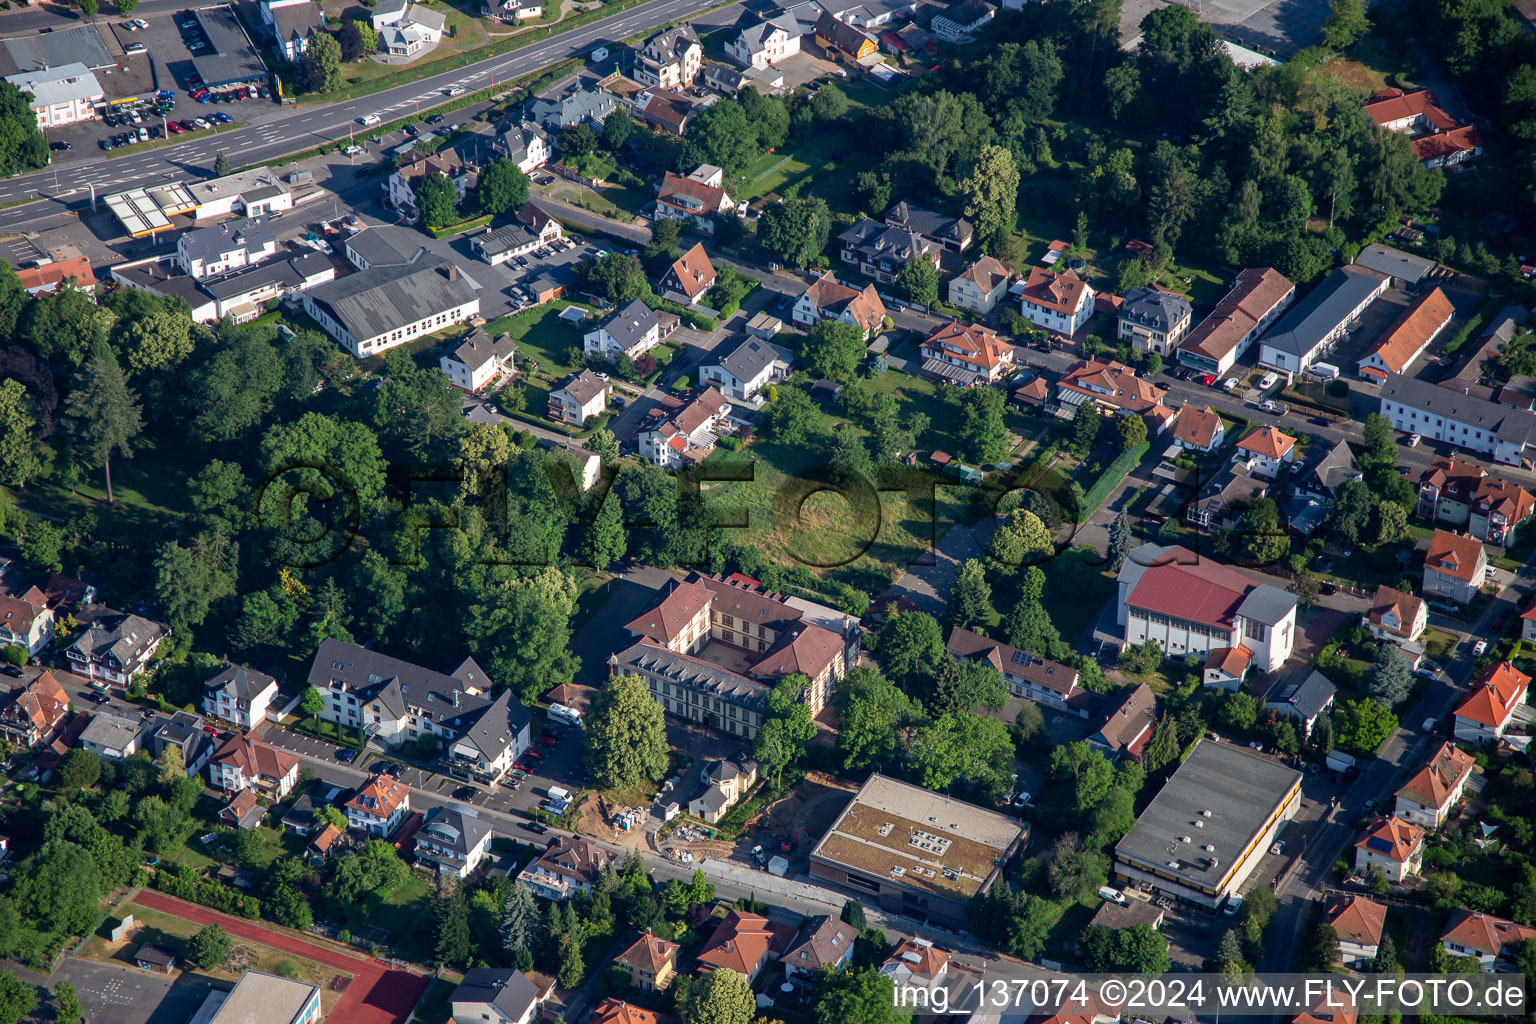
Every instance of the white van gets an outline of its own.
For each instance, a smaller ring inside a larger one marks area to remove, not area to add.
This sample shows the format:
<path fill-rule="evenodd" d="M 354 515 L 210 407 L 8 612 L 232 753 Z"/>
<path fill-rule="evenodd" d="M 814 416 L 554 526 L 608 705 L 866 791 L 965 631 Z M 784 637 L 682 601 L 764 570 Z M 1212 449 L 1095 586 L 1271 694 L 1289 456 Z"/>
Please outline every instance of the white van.
<path fill-rule="evenodd" d="M 574 725 L 580 726 L 582 722 L 581 711 L 562 704 L 556 703 L 551 705 L 548 712 L 550 717 L 557 718 Z"/>
<path fill-rule="evenodd" d="M 1323 380 L 1331 380 L 1335 379 L 1340 375 L 1340 371 L 1338 367 L 1332 364 L 1324 362 L 1317 362 L 1312 365 L 1311 369 L 1311 373 Z"/>
<path fill-rule="evenodd" d="M 551 786 L 547 791 L 549 800 L 563 804 L 569 803 L 572 798 L 571 794 L 563 788 Z"/>
<path fill-rule="evenodd" d="M 381 121 L 380 115 L 374 113 L 370 113 L 358 119 L 358 123 L 364 126 L 371 126 L 379 124 Z"/>
<path fill-rule="evenodd" d="M 1103 900 L 1123 906 L 1128 904 L 1126 897 L 1121 891 L 1109 886 L 1102 886 L 1098 891 L 1098 895 Z"/>

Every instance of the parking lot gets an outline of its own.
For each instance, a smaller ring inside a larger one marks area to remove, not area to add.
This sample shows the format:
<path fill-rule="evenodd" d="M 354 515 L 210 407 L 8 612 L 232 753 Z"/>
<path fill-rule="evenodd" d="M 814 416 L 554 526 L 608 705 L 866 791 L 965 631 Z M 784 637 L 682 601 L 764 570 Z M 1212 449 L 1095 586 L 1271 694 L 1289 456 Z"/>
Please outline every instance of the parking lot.
<path fill-rule="evenodd" d="M 452 239 L 434 239 L 424 234 L 420 242 L 435 254 L 451 259 L 483 286 L 481 294 L 481 314 L 488 319 L 494 319 L 514 313 L 530 304 L 526 294 L 519 295 L 516 291 L 535 278 L 554 269 L 570 266 L 595 255 L 602 247 L 593 244 L 566 239 L 556 244 L 542 258 L 535 253 L 493 267 L 477 258 L 470 244 L 473 234 Z M 382 195 L 378 201 L 381 210 L 387 205 Z"/>

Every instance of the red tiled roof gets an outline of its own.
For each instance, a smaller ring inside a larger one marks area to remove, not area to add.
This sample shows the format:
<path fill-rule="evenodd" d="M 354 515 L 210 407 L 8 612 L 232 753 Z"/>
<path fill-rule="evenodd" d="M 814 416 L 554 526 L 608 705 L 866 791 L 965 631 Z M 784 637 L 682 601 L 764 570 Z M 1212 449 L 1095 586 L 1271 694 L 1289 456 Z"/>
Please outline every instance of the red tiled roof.
<path fill-rule="evenodd" d="M 1441 289 L 1437 287 L 1419 299 L 1402 314 L 1366 355 L 1379 357 L 1392 373 L 1402 374 L 1411 362 L 1445 326 L 1454 315 L 1454 308 Z"/>
<path fill-rule="evenodd" d="M 1003 673 L 1024 679 L 1032 684 L 1070 698 L 1077 687 L 1079 675 L 1077 670 L 989 638 L 959 626 L 951 628 L 947 641 L 947 650 L 958 659 L 969 659 L 979 656 Z"/>
<path fill-rule="evenodd" d="M 1001 284 L 1007 283 L 1012 277 L 1012 270 L 1006 265 L 992 256 L 984 255 L 957 276 L 975 283 L 983 294 L 987 294 Z"/>
<path fill-rule="evenodd" d="M 1459 788 L 1471 774 L 1475 765 L 1475 759 L 1449 742 L 1444 742 L 1425 766 L 1397 791 L 1397 796 L 1404 797 L 1424 807 L 1439 808 L 1445 803 L 1449 796 Z"/>
<path fill-rule="evenodd" d="M 1214 669 L 1234 678 L 1242 678 L 1252 660 L 1252 651 L 1245 646 L 1239 645 L 1235 647 L 1225 647 L 1213 648 L 1208 654 L 1204 665 L 1204 669 Z"/>
<path fill-rule="evenodd" d="M 810 284 L 805 293 L 818 313 L 824 316 L 837 315 L 846 310 L 856 323 L 867 332 L 880 326 L 886 314 L 886 310 L 874 289 L 873 285 L 868 285 L 861 291 L 839 283 L 831 272 L 826 272 Z"/>
<path fill-rule="evenodd" d="M 613 997 L 607 997 L 595 1007 L 589 1019 L 589 1024 L 672 1024 L 676 1019 L 660 1012 L 636 1006 Z"/>
<path fill-rule="evenodd" d="M 1294 449 L 1296 439 L 1292 436 L 1284 433 L 1269 424 L 1255 429 L 1238 442 L 1237 447 L 1271 459 L 1279 460 Z"/>
<path fill-rule="evenodd" d="M 617 963 L 654 976 L 674 962 L 680 949 L 678 944 L 661 938 L 648 932 L 640 937 L 634 944 L 613 959 Z"/>
<path fill-rule="evenodd" d="M 1258 322 L 1294 291 L 1294 284 L 1274 268 L 1247 268 L 1240 272 L 1235 285 L 1179 346 L 1217 360 L 1223 359 Z"/>
<path fill-rule="evenodd" d="M 776 679 L 791 673 L 802 673 L 814 681 L 842 650 L 842 641 L 834 632 L 813 624 L 805 624 L 795 630 L 787 642 L 782 639 L 749 670 L 751 675 Z"/>
<path fill-rule="evenodd" d="M 1219 416 L 1211 407 L 1207 406 L 1203 410 L 1186 407 L 1180 415 L 1174 431 L 1174 439 L 1199 448 L 1208 448 L 1214 440 L 1216 433 L 1224 427 Z"/>
<path fill-rule="evenodd" d="M 30 633 L 37 618 L 47 611 L 43 595 L 33 587 L 25 594 L 19 597 L 0 593 L 0 623 L 12 632 L 23 636 Z"/>
<path fill-rule="evenodd" d="M 1418 597 L 1384 585 L 1379 585 L 1373 599 L 1373 603 L 1369 615 L 1369 623 L 1375 627 L 1407 638 L 1424 602 Z M 1396 627 L 1387 626 L 1383 618 L 1394 611 L 1400 625 Z"/>
<path fill-rule="evenodd" d="M 1157 565 L 1147 568 L 1128 598 L 1129 607 L 1158 612 L 1225 629 L 1232 629 L 1236 610 L 1252 586 L 1247 579 L 1234 571 L 1209 559 L 1201 558 L 1184 549 L 1174 548 Z"/>
<path fill-rule="evenodd" d="M 1474 681 L 1474 690 L 1455 710 L 1455 716 L 1489 727 L 1496 728 L 1507 722 L 1517 705 L 1523 700 L 1530 682 L 1530 677 L 1516 669 L 1507 661 L 1488 667 Z"/>
<path fill-rule="evenodd" d="M 658 196 L 659 201 L 666 202 L 671 196 L 678 195 L 687 196 L 697 200 L 703 204 L 705 212 L 712 213 L 718 212 L 725 204 L 727 196 L 723 189 L 669 171 L 664 174 L 663 180 Z"/>
<path fill-rule="evenodd" d="M 243 775 L 251 778 L 262 777 L 280 780 L 299 765 L 298 757 L 260 742 L 245 734 L 232 736 L 216 751 L 211 760 L 215 763 L 237 767 Z"/>
<path fill-rule="evenodd" d="M 1360 895 L 1336 896 L 1325 905 L 1325 921 L 1333 927 L 1340 940 L 1366 946 L 1378 946 L 1384 931 L 1386 907 Z"/>
<path fill-rule="evenodd" d="M 1394 816 L 1379 820 L 1362 835 L 1354 846 L 1364 848 L 1373 854 L 1386 857 L 1400 863 L 1408 861 L 1423 839 L 1423 830 Z"/>
<path fill-rule="evenodd" d="M 1444 574 L 1466 582 L 1472 582 L 1483 546 L 1476 538 L 1438 529 L 1432 535 L 1426 557 L 1426 566 Z"/>
<path fill-rule="evenodd" d="M 1095 400 L 1129 412 L 1144 414 L 1161 405 L 1167 394 L 1166 390 L 1153 385 L 1119 362 L 1091 360 L 1077 362 L 1057 385 L 1090 396 Z"/>
<path fill-rule="evenodd" d="M 693 583 L 674 580 L 668 584 L 668 591 L 661 601 L 630 622 L 625 628 L 630 632 L 656 640 L 664 645 L 680 635 L 684 627 L 694 619 L 710 602 L 710 592 L 703 587 Z"/>
<path fill-rule="evenodd" d="M 97 283 L 89 260 L 83 256 L 62 260 L 56 260 L 42 265 L 17 270 L 16 274 L 24 290 L 29 292 L 54 290 L 66 280 L 73 279 L 81 288 L 93 288 Z"/>
<path fill-rule="evenodd" d="M 900 965 L 909 968 L 913 974 L 924 976 L 936 976 L 945 970 L 952 956 L 949 952 L 926 942 L 918 942 L 905 937 L 892 951 L 884 963 L 888 965 Z"/>
<path fill-rule="evenodd" d="M 1436 457 L 1420 477 L 1419 486 L 1434 488 L 1442 496 L 1449 497 L 1462 503 L 1471 503 L 1479 484 L 1486 475 L 1486 470 L 1479 465 L 1453 455 Z"/>
<path fill-rule="evenodd" d="M 717 274 L 702 244 L 697 243 L 674 262 L 663 279 L 663 285 L 688 296 L 690 300 L 695 300 L 714 284 Z"/>
<path fill-rule="evenodd" d="M 7 716 L 21 719 L 29 723 L 44 738 L 70 711 L 69 696 L 55 676 L 46 670 L 29 683 L 12 689 L 12 703 L 4 709 Z"/>
<path fill-rule="evenodd" d="M 1086 283 L 1071 269 L 1059 274 L 1043 268 L 1036 267 L 1031 270 L 1024 289 L 1024 297 L 1033 303 L 1069 316 L 1075 315 L 1082 306 L 1087 288 Z"/>
<path fill-rule="evenodd" d="M 787 949 L 795 934 L 794 928 L 771 921 L 765 917 L 732 908 L 697 953 L 696 960 L 700 966 L 708 969 L 727 968 L 750 977 L 770 951 Z"/>
<path fill-rule="evenodd" d="M 1520 925 L 1508 920 L 1460 908 L 1453 913 L 1441 938 L 1441 942 L 1447 942 L 1491 956 L 1498 956 L 1506 947 L 1513 946 L 1525 941 L 1536 940 L 1536 928 Z"/>
<path fill-rule="evenodd" d="M 934 331 L 923 343 L 922 348 L 932 350 L 947 349 L 945 354 L 986 371 L 991 371 L 1004 363 L 1012 362 L 1012 347 L 991 331 L 980 325 L 961 324 L 956 320 Z"/>
<path fill-rule="evenodd" d="M 1536 496 L 1513 483 L 1502 479 L 1488 478 L 1481 481 L 1474 497 L 1474 504 L 1483 513 L 1497 513 L 1504 516 L 1509 523 L 1516 524 L 1523 522 L 1536 510 Z"/>
<path fill-rule="evenodd" d="M 373 778 L 362 786 L 348 802 L 347 807 L 378 818 L 387 819 L 409 798 L 410 788 L 388 776 L 381 775 Z"/>
<path fill-rule="evenodd" d="M 1423 88 L 1405 91 L 1393 87 L 1378 92 L 1364 108 L 1368 115 L 1379 125 L 1412 117 L 1425 117 L 1441 130 L 1450 130 L 1458 125 L 1440 108 L 1433 92 Z"/>

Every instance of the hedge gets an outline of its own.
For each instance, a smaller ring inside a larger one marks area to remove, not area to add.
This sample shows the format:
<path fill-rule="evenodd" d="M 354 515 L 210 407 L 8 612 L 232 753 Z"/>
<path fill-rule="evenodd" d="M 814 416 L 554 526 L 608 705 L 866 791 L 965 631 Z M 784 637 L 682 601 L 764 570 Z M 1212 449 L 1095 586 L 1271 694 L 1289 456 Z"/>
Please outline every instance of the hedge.
<path fill-rule="evenodd" d="M 1442 353 L 1449 355 L 1461 349 L 1488 320 L 1498 312 L 1505 302 L 1505 298 L 1491 298 L 1471 317 L 1467 321 L 1445 346 Z"/>
<path fill-rule="evenodd" d="M 153 880 L 154 887 L 180 899 L 210 907 L 219 911 L 252 919 L 259 917 L 260 903 L 256 897 L 239 893 L 223 885 L 186 879 L 162 870 L 155 873 Z"/>
<path fill-rule="evenodd" d="M 715 330 L 716 320 L 675 302 L 661 298 L 649 292 L 641 298 L 650 309 L 672 313 L 696 329 L 707 332 Z"/>
<path fill-rule="evenodd" d="M 1150 448 L 1150 442 L 1144 442 L 1121 453 L 1105 470 L 1083 496 L 1078 512 L 1078 523 L 1086 522 L 1137 464 Z"/>
<path fill-rule="evenodd" d="M 487 214 L 440 228 L 427 228 L 428 233 L 438 239 L 473 230 L 490 224 L 495 215 Z"/>

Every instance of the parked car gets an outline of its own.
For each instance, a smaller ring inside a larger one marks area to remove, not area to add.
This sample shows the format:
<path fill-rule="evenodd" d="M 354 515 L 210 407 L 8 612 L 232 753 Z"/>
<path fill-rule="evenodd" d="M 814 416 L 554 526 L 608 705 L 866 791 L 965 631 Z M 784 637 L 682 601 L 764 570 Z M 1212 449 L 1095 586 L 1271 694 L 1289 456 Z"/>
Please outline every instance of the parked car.
<path fill-rule="evenodd" d="M 1229 377 L 1222 384 L 1222 389 L 1229 393 L 1234 391 L 1239 385 L 1239 378 L 1235 377 Z"/>
<path fill-rule="evenodd" d="M 1478 640 L 1473 647 L 1473 653 L 1474 657 L 1480 657 L 1488 650 L 1488 642 L 1485 640 Z"/>
<path fill-rule="evenodd" d="M 357 755 L 357 750 L 353 748 L 337 748 L 335 755 L 338 760 L 344 763 L 350 763 L 356 759 Z"/>
<path fill-rule="evenodd" d="M 531 821 L 520 823 L 519 827 L 524 830 L 540 835 L 546 834 L 549 830 L 548 827 L 538 822 Z"/>
<path fill-rule="evenodd" d="M 69 142 L 61 140 L 56 140 L 51 142 L 49 147 L 51 151 L 67 151 L 72 147 Z"/>
<path fill-rule="evenodd" d="M 1417 433 L 1413 433 L 1409 437 L 1406 444 L 1410 447 L 1416 447 L 1421 443 L 1422 439 L 1421 435 Z"/>
<path fill-rule="evenodd" d="M 1324 582 L 1319 585 L 1319 593 L 1323 596 L 1334 596 L 1338 591 L 1338 587 L 1331 583 Z"/>
<path fill-rule="evenodd" d="M 1273 855 L 1283 855 L 1286 845 L 1285 841 L 1277 841 L 1271 845 L 1269 852 Z"/>
<path fill-rule="evenodd" d="M 1278 382 L 1278 378 L 1275 373 L 1271 372 L 1265 374 L 1261 379 L 1258 386 L 1262 390 L 1267 390 L 1271 388 Z"/>
<path fill-rule="evenodd" d="M 1212 374 L 1204 374 L 1199 379 L 1199 383 L 1203 386 L 1212 386 L 1216 381 L 1216 375 Z"/>
<path fill-rule="evenodd" d="M 1433 680 L 1438 677 L 1441 671 L 1441 667 L 1436 663 L 1428 661 L 1423 661 L 1415 670 L 1414 674 L 1421 678 Z"/>
<path fill-rule="evenodd" d="M 425 119 L 425 124 L 434 125 L 443 122 L 445 119 L 444 115 L 440 114 L 434 114 Z"/>
<path fill-rule="evenodd" d="M 20 667 L 7 663 L 0 665 L 0 672 L 8 676 L 20 679 L 23 675 L 23 671 Z"/>

